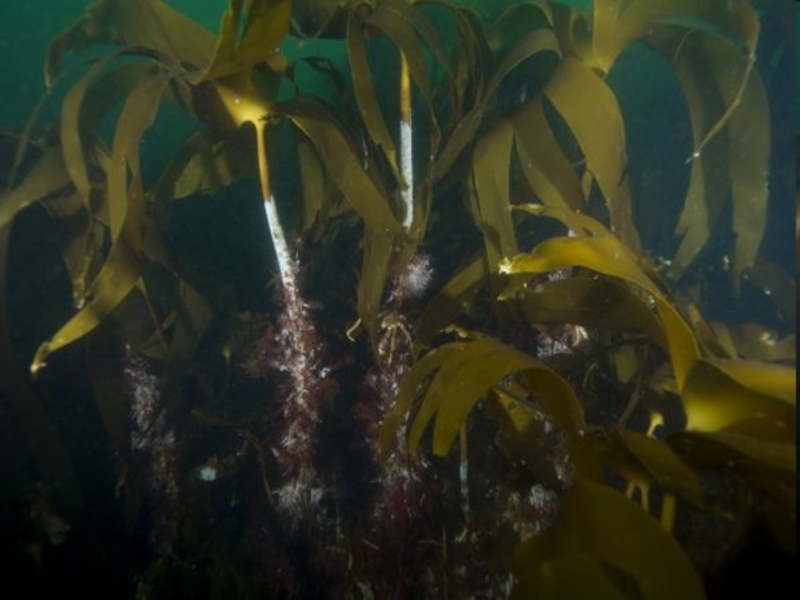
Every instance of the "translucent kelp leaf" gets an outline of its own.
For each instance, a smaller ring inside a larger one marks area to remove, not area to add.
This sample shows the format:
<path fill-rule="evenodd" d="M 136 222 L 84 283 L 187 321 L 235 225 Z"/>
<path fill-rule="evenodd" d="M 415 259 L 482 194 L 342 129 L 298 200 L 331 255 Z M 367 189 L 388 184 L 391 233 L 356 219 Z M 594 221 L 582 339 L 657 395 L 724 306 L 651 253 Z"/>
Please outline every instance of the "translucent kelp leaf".
<path fill-rule="evenodd" d="M 199 81 L 207 81 L 247 73 L 257 64 L 267 63 L 274 72 L 282 72 L 284 66 L 279 46 L 289 30 L 291 2 L 287 0 L 230 0 L 229 8 L 224 13 L 220 27 L 213 59 L 208 65 Z"/>
<path fill-rule="evenodd" d="M 493 365 L 494 369 L 487 378 L 485 373 L 483 378 L 490 381 L 480 381 L 482 387 L 473 391 L 465 386 L 463 379 L 468 373 L 462 373 L 459 379 L 459 373 L 465 365 L 470 364 L 474 367 L 475 362 L 489 356 L 494 348 L 486 344 L 473 342 L 468 344 L 459 344 L 441 365 L 426 391 L 417 411 L 414 416 L 409 431 L 409 450 L 412 454 L 416 453 L 423 434 L 441 407 L 443 398 L 448 389 L 457 386 L 463 400 L 465 395 L 469 394 L 468 400 L 472 400 L 470 407 L 493 385 L 497 382 L 499 378 L 492 379 L 497 369 L 503 369 L 503 364 Z M 451 423 L 455 430 L 452 435 L 453 440 L 462 422 Z M 448 344 L 441 348 L 449 348 Z M 511 367 L 510 374 L 515 368 Z"/>
<path fill-rule="evenodd" d="M 122 56 L 122 51 L 108 55 L 97 61 L 70 89 L 65 96 L 61 108 L 60 138 L 65 163 L 76 188 L 88 207 L 91 189 L 85 152 L 93 146 L 100 125 L 110 109 L 127 95 L 134 84 L 148 74 L 149 65 L 141 64 L 124 64 L 104 73 L 102 72 L 116 58 Z"/>
<path fill-rule="evenodd" d="M 732 269 L 733 282 L 737 290 L 744 270 L 754 265 L 766 228 L 771 145 L 770 132 L 770 111 L 765 89 L 758 73 L 754 71 L 747 75 L 747 65 L 739 74 L 728 68 L 720 68 L 716 73 L 722 90 L 732 90 L 742 77 L 747 79 L 740 97 L 726 93 L 726 101 L 735 109 L 728 124 L 730 142 L 729 149 L 729 167 L 732 179 L 733 229 L 735 233 L 735 252 Z M 728 52 L 714 57 L 719 64 L 729 65 Z"/>
<path fill-rule="evenodd" d="M 611 221 L 612 230 L 627 245 L 636 252 L 640 247 L 640 241 L 633 220 L 627 177 L 627 157 L 624 125 L 620 109 L 614 94 L 601 77 L 575 59 L 566 57 L 544 87 L 544 94 L 563 118 L 574 134 L 587 161 L 587 168 L 593 175 L 606 201 Z"/>
<path fill-rule="evenodd" d="M 141 135 L 154 122 L 161 96 L 169 80 L 166 75 L 154 75 L 140 82 L 130 93 L 117 123 L 112 152 L 113 165 L 108 174 L 108 191 L 112 245 L 108 258 L 88 290 L 86 303 L 51 339 L 40 346 L 31 365 L 31 371 L 35 374 L 44 366 L 46 358 L 52 353 L 89 333 L 118 305 L 133 288 L 140 276 L 140 265 L 143 242 L 144 194 L 139 173 L 138 146 Z M 129 167 L 133 174 L 129 189 L 128 181 Z"/>
<path fill-rule="evenodd" d="M 417 347 L 423 347 L 430 343 L 439 332 L 454 321 L 463 312 L 468 308 L 478 291 L 484 284 L 488 276 L 488 270 L 485 259 L 481 256 L 459 271 L 444 285 L 437 292 L 425 307 L 419 319 L 419 330 L 416 343 Z"/>
<path fill-rule="evenodd" d="M 423 433 L 435 415 L 432 452 L 438 456 L 446 455 L 475 404 L 496 384 L 505 377 L 518 372 L 523 372 L 526 389 L 533 395 L 565 430 L 572 431 L 585 427 L 582 410 L 569 385 L 547 366 L 511 347 L 489 339 L 482 339 L 460 347 L 443 362 L 428 388 L 412 423 L 409 435 L 409 447 L 411 452 L 416 452 Z"/>
<path fill-rule="evenodd" d="M 576 171 L 565 155 L 560 145 L 556 139 L 544 113 L 542 96 L 538 95 L 517 109 L 509 118 L 514 127 L 516 147 L 522 169 L 532 190 L 540 197 L 543 203 L 552 206 L 568 207 L 574 211 L 580 211 L 584 205 L 584 197 Z"/>
<path fill-rule="evenodd" d="M 300 141 L 297 145 L 300 172 L 303 183 L 303 212 L 302 231 L 307 232 L 324 221 L 334 207 L 340 196 L 334 185 L 325 175 L 323 165 L 308 141 Z"/>
<path fill-rule="evenodd" d="M 682 399 L 687 417 L 687 429 L 712 432 L 727 429 L 736 429 L 761 438 L 787 443 L 794 440 L 796 428 L 795 391 L 795 369 L 767 363 L 757 363 L 742 361 L 701 360 L 696 363 L 682 389 Z"/>
<path fill-rule="evenodd" d="M 555 583 L 539 584 L 541 577 L 554 577 L 547 572 L 549 563 L 564 556 L 582 555 L 589 558 L 605 569 L 605 565 L 619 570 L 635 584 L 637 597 L 649 600 L 700 599 L 705 597 L 700 579 L 691 562 L 674 539 L 642 508 L 616 491 L 604 485 L 578 479 L 567 492 L 562 504 L 558 521 L 554 529 L 535 536 L 519 545 L 513 556 L 513 570 L 518 579 L 521 590 L 537 590 L 541 584 L 552 588 Z M 618 577 L 610 577 L 618 585 Z M 571 576 L 578 576 L 568 571 Z"/>
<path fill-rule="evenodd" d="M 430 147 L 428 151 L 429 156 L 434 157 L 438 151 L 441 135 L 439 126 L 433 106 L 433 89 L 431 83 L 430 72 L 424 48 L 413 27 L 412 20 L 408 15 L 416 11 L 410 7 L 400 8 L 405 3 L 397 1 L 379 3 L 367 19 L 368 24 L 384 33 L 391 40 L 402 56 L 403 63 L 408 69 L 408 73 L 428 106 L 430 133 Z M 423 21 L 421 13 L 417 15 L 417 22 Z M 402 177 L 397 179 L 402 182 Z"/>
<path fill-rule="evenodd" d="M 474 215 L 478 225 L 483 234 L 487 258 L 490 265 L 495 265 L 501 257 L 516 254 L 518 250 L 510 209 L 510 172 L 512 147 L 514 132 L 509 122 L 504 119 L 499 119 L 490 130 L 478 140 L 474 150 L 472 176 L 478 214 Z"/>
<path fill-rule="evenodd" d="M 537 29 L 545 25 L 552 28 L 554 22 L 552 6 L 545 0 L 528 0 L 514 3 L 496 18 L 489 28 L 486 34 L 488 43 L 493 52 L 497 53 L 510 46 L 512 42 L 518 39 L 533 29 Z"/>
<path fill-rule="evenodd" d="M 396 11 L 389 10 L 384 3 L 379 3 L 367 19 L 367 23 L 381 31 L 392 40 L 393 44 L 401 51 L 408 64 L 410 74 L 415 83 L 426 98 L 430 98 L 431 94 L 430 75 L 426 59 L 420 42 L 410 25 L 403 19 L 399 17 Z"/>
<path fill-rule="evenodd" d="M 5 193 L 0 204 L 0 232 L 7 233 L 17 215 L 24 210 L 41 199 L 67 190 L 71 185 L 71 180 L 65 166 L 63 156 L 58 148 L 50 148 L 45 150 L 42 156 L 33 168 L 21 182 L 12 190 Z M 3 253 L 0 257 L 5 265 L 6 257 Z M 6 296 L 0 294 L 0 298 Z"/>
<path fill-rule="evenodd" d="M 384 0 L 381 5 L 382 8 L 394 12 L 408 24 L 424 41 L 426 46 L 444 69 L 451 76 L 450 59 L 439 34 L 433 23 L 420 11 L 415 7 L 424 4 L 420 2 L 411 4 L 403 0 Z M 442 5 L 453 11 L 454 6 L 447 4 Z"/>

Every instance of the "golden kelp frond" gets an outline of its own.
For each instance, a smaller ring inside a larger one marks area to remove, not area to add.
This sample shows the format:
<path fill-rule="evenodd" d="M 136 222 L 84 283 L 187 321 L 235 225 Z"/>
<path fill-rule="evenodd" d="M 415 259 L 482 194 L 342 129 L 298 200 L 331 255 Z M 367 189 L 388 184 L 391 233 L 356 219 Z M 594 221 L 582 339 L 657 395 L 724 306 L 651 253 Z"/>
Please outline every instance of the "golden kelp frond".
<path fill-rule="evenodd" d="M 544 95 L 564 119 L 574 134 L 587 161 L 587 169 L 592 173 L 606 201 L 612 229 L 629 248 L 637 251 L 642 247 L 633 219 L 630 195 L 627 180 L 627 159 L 624 126 L 620 108 L 614 95 L 603 79 L 577 60 L 566 57 L 545 86 Z"/>
<path fill-rule="evenodd" d="M 414 403 L 418 385 L 432 376 L 417 409 L 413 414 L 409 430 L 409 452 L 416 453 L 423 435 L 430 423 L 434 422 L 432 451 L 437 457 L 447 454 L 475 404 L 506 377 L 519 373 L 521 386 L 538 402 L 565 431 L 572 433 L 582 430 L 585 426 L 583 411 L 569 384 L 547 366 L 522 352 L 488 337 L 471 342 L 446 344 L 433 350 L 418 362 L 403 381 L 397 403 L 382 427 L 381 439 L 392 440 Z"/>
<path fill-rule="evenodd" d="M 538 95 L 517 109 L 510 118 L 515 130 L 515 146 L 522 170 L 531 188 L 545 205 L 567 207 L 576 212 L 583 210 L 586 201 L 577 172 L 566 156 L 545 115 L 543 96 Z"/>
<path fill-rule="evenodd" d="M 700 599 L 705 597 L 702 584 L 695 569 L 676 541 L 662 527 L 637 505 L 609 487 L 588 481 L 577 480 L 567 492 L 555 527 L 522 543 L 514 553 L 513 567 L 520 583 L 514 591 L 515 598 L 582 598 L 586 597 L 627 598 L 631 587 L 636 590 L 637 596 L 649 600 L 668 600 L 673 598 Z"/>
<path fill-rule="evenodd" d="M 154 121 L 158 104 L 168 79 L 162 75 L 145 79 L 136 86 L 129 96 L 119 120 L 115 134 L 112 155 L 113 164 L 125 166 L 125 171 L 118 173 L 119 167 L 108 173 L 108 189 L 110 213 L 110 225 L 113 243 L 108 259 L 87 291 L 88 302 L 51 339 L 40 346 L 31 365 L 31 371 L 35 374 L 43 367 L 49 354 L 89 333 L 122 301 L 133 288 L 140 275 L 143 245 L 144 194 L 139 169 L 138 147 L 139 137 Z M 128 165 L 132 171 L 132 184 L 128 187 Z"/>
<path fill-rule="evenodd" d="M 734 229 L 737 233 L 734 262 L 734 282 L 738 284 L 743 270 L 752 265 L 765 228 L 766 203 L 768 198 L 768 172 L 770 156 L 769 111 L 761 79 L 752 66 L 752 57 L 746 57 L 730 42 L 708 32 L 688 33 L 679 27 L 664 27 L 658 37 L 653 37 L 649 43 L 670 61 L 683 88 L 689 110 L 695 147 L 691 163 L 691 177 L 685 205 L 675 233 L 683 238 L 671 268 L 673 277 L 680 277 L 705 243 L 714 227 L 722 208 L 730 196 L 734 209 Z M 717 139 L 708 136 L 716 129 L 721 130 Z M 723 129 L 717 126 L 722 122 L 727 126 Z"/>
<path fill-rule="evenodd" d="M 795 409 L 793 400 L 795 392 L 794 370 L 776 365 L 751 361 L 722 360 L 711 357 L 701 357 L 699 346 L 694 333 L 684 318 L 638 264 L 636 257 L 612 236 L 595 238 L 555 238 L 539 244 L 532 253 L 505 260 L 500 267 L 501 272 L 509 274 L 540 273 L 569 266 L 582 266 L 633 283 L 649 294 L 657 310 L 668 346 L 676 382 L 682 398 L 690 430 L 713 431 L 737 428 L 760 437 L 776 436 L 780 439 L 793 439 L 795 428 Z"/>

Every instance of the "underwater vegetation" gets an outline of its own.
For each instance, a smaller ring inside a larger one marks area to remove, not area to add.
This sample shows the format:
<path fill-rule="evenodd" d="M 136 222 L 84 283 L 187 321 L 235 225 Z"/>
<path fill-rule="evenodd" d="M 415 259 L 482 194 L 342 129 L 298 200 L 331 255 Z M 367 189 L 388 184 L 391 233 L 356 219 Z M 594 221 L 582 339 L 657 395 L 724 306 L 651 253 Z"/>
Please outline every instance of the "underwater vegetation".
<path fill-rule="evenodd" d="M 0 355 L 4 450 L 2 519 L 15 527 L 4 538 L 3 559 L 27 586 L 54 593 L 68 583 L 119 597 L 556 598 L 693 599 L 790 582 L 796 547 L 796 290 L 789 270 L 795 253 L 768 254 L 763 247 L 783 215 L 770 181 L 774 127 L 759 49 L 762 16 L 748 0 L 594 0 L 587 11 L 547 0 L 493 2 L 437 0 L 231 0 L 215 34 L 159 0 L 100 0 L 50 43 L 44 68 L 47 93 L 23 128 L 0 135 Z M 666 124 L 675 134 L 657 154 L 643 151 L 628 93 L 643 93 L 630 73 L 642 62 L 664 74 L 683 122 Z M 758 317 L 718 308 L 752 298 Z M 666 187 L 662 197 L 643 197 L 650 177 Z M 40 117 L 55 106 L 55 123 Z"/>

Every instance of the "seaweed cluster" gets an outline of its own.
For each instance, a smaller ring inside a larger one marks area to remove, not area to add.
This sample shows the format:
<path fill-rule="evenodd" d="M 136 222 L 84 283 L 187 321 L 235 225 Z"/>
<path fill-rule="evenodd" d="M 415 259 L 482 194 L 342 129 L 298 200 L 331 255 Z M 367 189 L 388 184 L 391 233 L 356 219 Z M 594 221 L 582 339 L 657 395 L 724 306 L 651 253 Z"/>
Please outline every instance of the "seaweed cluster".
<path fill-rule="evenodd" d="M 757 552 L 772 577 L 786 577 L 796 549 L 795 283 L 779 260 L 759 251 L 770 228 L 771 119 L 759 59 L 760 16 L 747 0 L 594 0 L 588 12 L 546 0 L 491 2 L 440 0 L 230 0 L 216 36 L 160 0 L 101 0 L 51 42 L 45 65 L 47 93 L 22 131 L 0 137 L 0 391 L 20 460 L 8 462 L 2 519 L 23 523 L 4 543 L 27 583 L 51 591 L 82 570 L 137 574 L 117 595 L 143 597 L 501 597 L 666 599 L 715 597 L 751 581 L 739 565 Z M 682 204 L 635 195 L 652 166 L 632 155 L 628 138 L 634 127 L 617 80 L 623 62 L 660 64 L 684 105 L 686 139 L 663 151 L 680 156 L 668 178 L 684 181 Z M 706 317 L 717 290 L 758 298 L 762 322 Z M 41 107 L 57 105 L 57 123 L 40 122 Z M 52 275 L 30 281 L 32 265 Z M 674 240 L 657 257 L 656 239 Z"/>

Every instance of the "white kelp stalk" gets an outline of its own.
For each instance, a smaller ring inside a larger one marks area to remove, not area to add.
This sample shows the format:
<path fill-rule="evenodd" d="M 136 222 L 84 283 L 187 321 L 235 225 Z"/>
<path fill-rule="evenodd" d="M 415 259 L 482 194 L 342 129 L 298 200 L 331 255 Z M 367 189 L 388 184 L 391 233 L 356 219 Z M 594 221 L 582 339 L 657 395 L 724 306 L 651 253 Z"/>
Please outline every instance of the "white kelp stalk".
<path fill-rule="evenodd" d="M 376 365 L 365 377 L 365 386 L 368 396 L 359 408 L 357 415 L 363 424 L 376 461 L 380 462 L 380 425 L 396 403 L 401 379 L 407 374 L 413 363 L 413 339 L 416 334 L 415 322 L 409 316 L 418 313 L 420 303 L 433 276 L 429 255 L 418 253 L 406 264 L 393 280 L 389 297 L 379 317 L 379 324 Z M 417 548 L 415 536 L 420 529 L 417 525 L 425 509 L 419 498 L 424 497 L 420 461 L 409 455 L 406 446 L 407 427 L 400 426 L 383 463 L 366 542 L 374 544 L 396 558 L 399 563 L 412 559 L 407 554 Z M 401 51 L 399 134 L 400 138 L 399 167 L 403 180 L 399 193 L 404 231 L 410 232 L 414 221 L 415 182 L 414 178 L 411 81 L 408 62 Z"/>
<path fill-rule="evenodd" d="M 251 123 L 256 129 L 258 169 L 263 205 L 271 241 L 276 255 L 281 284 L 281 310 L 277 320 L 277 328 L 264 328 L 261 345 L 271 349 L 261 357 L 263 370 L 278 369 L 288 376 L 279 387 L 283 421 L 283 431 L 280 442 L 273 448 L 273 453 L 283 471 L 284 481 L 276 490 L 278 507 L 294 528 L 315 515 L 323 494 L 323 487 L 314 463 L 317 448 L 321 400 L 333 387 L 328 368 L 323 365 L 324 346 L 319 339 L 307 304 L 300 293 L 298 264 L 287 241 L 279 216 L 271 185 L 266 139 L 271 106 L 252 90 L 246 89 L 241 93 L 216 82 L 215 87 L 226 110 L 239 127 Z"/>
<path fill-rule="evenodd" d="M 286 476 L 283 484 L 277 491 L 278 506 L 288 514 L 294 526 L 317 511 L 324 490 L 314 464 L 317 442 L 321 400 L 332 384 L 328 379 L 329 369 L 322 366 L 323 345 L 319 339 L 307 303 L 303 300 L 299 287 L 298 264 L 292 254 L 280 221 L 271 186 L 266 144 L 267 121 L 260 119 L 256 122 L 259 174 L 263 203 L 270 236 L 276 255 L 282 287 L 282 312 L 278 320 L 278 327 L 271 342 L 275 344 L 274 366 L 289 376 L 283 401 L 284 432 L 279 445 L 273 451 Z"/>
<path fill-rule="evenodd" d="M 401 189 L 401 197 L 403 205 L 403 226 L 405 231 L 409 231 L 413 223 L 414 213 L 414 183 L 412 117 L 411 83 L 408 62 L 405 56 L 401 51 L 400 102 L 400 170 L 405 182 L 405 187 Z"/>

